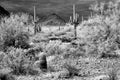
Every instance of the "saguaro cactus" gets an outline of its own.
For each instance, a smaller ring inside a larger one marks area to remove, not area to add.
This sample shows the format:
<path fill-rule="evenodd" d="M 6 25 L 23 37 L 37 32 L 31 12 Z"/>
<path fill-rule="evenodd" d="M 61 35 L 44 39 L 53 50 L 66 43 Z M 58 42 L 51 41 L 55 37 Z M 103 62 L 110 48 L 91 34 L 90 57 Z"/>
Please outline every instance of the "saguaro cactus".
<path fill-rule="evenodd" d="M 36 34 L 37 33 L 36 28 L 36 6 L 34 6 L 34 34 Z"/>
<path fill-rule="evenodd" d="M 79 23 L 78 17 L 80 16 L 76 13 L 75 8 L 75 4 L 73 4 L 73 17 L 74 18 L 70 17 L 70 22 L 72 18 L 72 23 L 74 26 L 74 32 L 75 38 L 74 36 L 75 40 L 77 37 L 77 33 L 76 29 Z"/>
<path fill-rule="evenodd" d="M 72 23 L 72 16 L 70 16 L 69 23 Z"/>
<path fill-rule="evenodd" d="M 36 6 L 34 6 L 34 34 L 36 34 L 36 33 L 41 31 L 41 28 L 42 24 L 38 25 L 38 21 L 36 19 Z"/>

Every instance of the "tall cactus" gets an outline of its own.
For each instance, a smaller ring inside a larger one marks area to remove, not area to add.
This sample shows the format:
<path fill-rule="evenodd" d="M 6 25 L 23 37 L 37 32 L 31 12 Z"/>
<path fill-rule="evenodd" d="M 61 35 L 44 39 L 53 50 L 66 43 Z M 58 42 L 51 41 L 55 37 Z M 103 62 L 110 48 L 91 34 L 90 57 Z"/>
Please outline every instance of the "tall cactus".
<path fill-rule="evenodd" d="M 36 6 L 34 6 L 34 34 L 36 34 L 37 33 L 36 28 Z"/>
<path fill-rule="evenodd" d="M 79 19 L 78 21 L 79 15 L 76 13 L 75 8 L 75 4 L 73 4 L 73 17 L 74 18 L 70 17 L 70 21 L 73 21 L 72 22 L 72 23 L 74 26 L 74 35 L 75 37 L 73 38 L 77 39 L 77 33 L 76 29 L 79 23 Z M 71 20 L 71 19 L 72 19 L 73 20 Z"/>
<path fill-rule="evenodd" d="M 72 23 L 72 16 L 70 16 L 69 23 Z"/>
<path fill-rule="evenodd" d="M 90 11 L 91 19 L 93 17 L 93 13 L 91 12 Z"/>
<path fill-rule="evenodd" d="M 36 19 L 36 6 L 34 6 L 34 34 L 36 34 L 36 33 L 41 31 L 41 25 L 42 27 L 41 23 L 39 26 L 37 25 L 38 21 Z"/>

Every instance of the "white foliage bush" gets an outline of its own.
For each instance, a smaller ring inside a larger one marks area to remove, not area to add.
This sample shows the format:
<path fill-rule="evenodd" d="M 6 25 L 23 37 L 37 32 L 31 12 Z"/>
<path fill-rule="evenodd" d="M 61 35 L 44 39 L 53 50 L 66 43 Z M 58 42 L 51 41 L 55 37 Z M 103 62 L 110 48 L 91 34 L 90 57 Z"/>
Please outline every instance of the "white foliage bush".
<path fill-rule="evenodd" d="M 102 17 L 98 16 L 92 19 L 87 20 L 89 21 L 85 21 L 80 25 L 78 26 L 77 31 L 77 37 L 84 39 L 86 41 L 93 41 L 97 39 L 99 40 L 100 38 L 106 36 L 107 26 L 105 25 L 104 24 L 102 20 Z"/>
<path fill-rule="evenodd" d="M 17 75 L 22 74 L 26 74 L 27 73 L 27 69 L 29 64 L 28 65 L 29 61 L 25 55 L 25 50 L 21 49 L 19 49 L 11 47 L 11 49 L 10 47 L 7 55 L 4 60 L 6 61 L 7 66 L 11 68 L 13 71 L 13 73 Z"/>
<path fill-rule="evenodd" d="M 27 29 L 28 25 L 29 25 L 29 21 L 33 19 L 30 19 L 30 15 L 22 13 L 18 13 L 20 14 L 11 14 L 10 17 L 6 17 L 1 20 L 0 25 L 0 40 L 1 50 L 6 50 L 6 48 L 12 45 L 12 46 L 15 45 L 16 40 L 18 44 L 19 42 L 20 44 L 18 45 L 23 44 L 21 45 L 26 44 L 28 47 L 27 42 L 28 37 L 29 39 L 29 34 L 27 33 L 29 33 Z M 20 39 L 24 41 L 17 40 Z"/>
<path fill-rule="evenodd" d="M 100 14 L 97 14 L 87 20 L 82 22 L 77 28 L 77 36 L 79 39 L 84 41 L 85 44 L 86 42 L 86 49 L 87 53 L 91 53 L 91 51 L 92 49 L 92 53 L 94 51 L 96 51 L 96 53 L 104 53 L 106 54 L 111 53 L 120 48 L 119 46 L 120 38 L 120 20 L 119 15 L 120 15 L 119 11 L 120 11 L 119 7 L 119 3 L 112 3 L 110 2 L 106 4 L 107 8 L 106 9 L 105 5 L 100 4 L 105 9 L 101 9 L 102 7 L 98 6 L 95 8 L 93 7 L 95 10 L 96 11 L 100 12 Z M 98 11 L 97 9 L 98 7 Z"/>

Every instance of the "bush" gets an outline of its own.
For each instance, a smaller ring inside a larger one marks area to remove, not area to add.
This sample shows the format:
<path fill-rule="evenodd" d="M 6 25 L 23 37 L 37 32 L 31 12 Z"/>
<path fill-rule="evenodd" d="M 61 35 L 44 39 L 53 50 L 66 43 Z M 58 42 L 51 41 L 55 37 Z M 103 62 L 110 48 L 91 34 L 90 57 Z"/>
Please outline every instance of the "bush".
<path fill-rule="evenodd" d="M 8 47 L 13 46 L 14 47 L 21 48 L 25 48 L 25 49 L 29 47 L 28 42 L 27 42 L 29 39 L 29 35 L 27 31 L 25 26 L 27 26 L 23 23 L 28 21 L 21 16 L 23 15 L 20 16 L 16 14 L 16 15 L 11 14 L 9 18 L 3 18 L 0 24 L 1 24 L 0 27 L 0 34 L 1 32 L 0 36 L 0 40 L 1 50 L 6 51 Z"/>
<path fill-rule="evenodd" d="M 109 79 L 110 80 L 118 80 L 117 71 L 115 68 L 113 69 L 108 73 Z"/>
<path fill-rule="evenodd" d="M 16 75 L 25 74 L 27 74 L 28 70 L 29 72 L 29 67 L 31 67 L 29 61 L 29 60 L 25 55 L 25 50 L 19 49 L 17 49 L 12 47 L 8 49 L 10 50 L 6 53 L 8 53 L 5 59 L 4 57 L 5 62 L 6 61 L 7 66 L 11 68 L 12 69 L 12 73 Z"/>
<path fill-rule="evenodd" d="M 15 36 L 15 47 L 18 48 L 28 49 L 30 46 L 28 43 L 29 37 L 30 36 L 26 33 L 22 32 L 18 34 Z"/>
<path fill-rule="evenodd" d="M 120 11 L 119 7 L 119 3 L 114 3 L 110 2 L 108 3 L 102 3 L 94 5 L 94 8 L 92 5 L 92 10 L 95 11 L 95 15 L 94 15 L 87 20 L 82 22 L 77 28 L 77 37 L 82 41 L 86 43 L 85 47 L 86 53 L 92 53 L 96 52 L 94 53 L 102 55 L 106 54 L 109 54 L 110 52 L 110 54 L 116 50 L 120 49 L 119 45 L 120 43 L 119 44 L 120 29 L 119 18 L 118 16 L 120 15 L 119 11 Z"/>
<path fill-rule="evenodd" d="M 52 55 L 58 55 L 63 53 L 63 51 L 60 47 L 59 45 L 61 44 L 61 41 L 50 41 L 49 44 L 47 44 L 45 49 L 47 53 L 49 56 Z"/>
<path fill-rule="evenodd" d="M 77 69 L 73 66 L 66 63 L 62 66 L 65 66 L 63 67 L 69 71 L 69 77 L 78 76 L 79 76 L 79 70 Z"/>
<path fill-rule="evenodd" d="M 2 52 L 0 52 L 0 69 L 2 69 L 6 67 L 5 60 L 3 59 L 7 56 L 6 53 Z"/>
<path fill-rule="evenodd" d="M 21 32 L 13 35 L 4 36 L 3 38 L 4 40 L 2 42 L 3 49 L 2 50 L 6 51 L 8 47 L 12 47 L 10 46 L 18 48 L 28 49 L 30 46 L 28 42 L 29 38 L 29 35 L 23 32 Z M 9 34 L 8 32 L 7 34 Z"/>
<path fill-rule="evenodd" d="M 7 74 L 0 73 L 0 80 L 16 80 L 14 76 L 9 73 Z"/>

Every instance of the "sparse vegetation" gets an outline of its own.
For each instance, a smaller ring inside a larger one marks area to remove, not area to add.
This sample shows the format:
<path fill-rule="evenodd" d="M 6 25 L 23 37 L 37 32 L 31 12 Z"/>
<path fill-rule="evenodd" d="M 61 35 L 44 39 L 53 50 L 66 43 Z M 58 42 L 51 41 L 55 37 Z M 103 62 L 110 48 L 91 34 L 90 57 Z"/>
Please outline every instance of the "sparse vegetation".
<path fill-rule="evenodd" d="M 11 69 L 10 75 L 11 74 L 17 77 L 21 77 L 22 78 L 16 79 L 19 80 L 33 80 L 38 78 L 38 80 L 50 79 L 50 80 L 54 79 L 69 80 L 79 80 L 82 78 L 86 78 L 84 79 L 89 80 L 93 78 L 98 75 L 103 75 L 108 72 L 109 80 L 118 80 L 119 77 L 116 76 L 120 75 L 113 70 L 109 72 L 110 69 L 114 66 L 119 68 L 120 64 L 120 59 L 119 61 L 120 55 L 120 21 L 119 14 L 120 16 L 119 10 L 120 2 L 111 2 L 107 3 L 98 3 L 91 6 L 90 8 L 93 12 L 93 15 L 88 18 L 90 19 L 82 21 L 76 28 L 76 39 L 74 39 L 74 27 L 63 26 L 60 30 L 59 27 L 52 30 L 43 30 L 48 26 L 45 26 L 44 29 L 41 26 L 41 32 L 37 33 L 34 36 L 33 18 L 32 16 L 26 13 L 22 13 L 12 14 L 8 17 L 2 18 L 0 24 L 0 70 L 7 68 Z M 41 54 L 46 55 L 42 57 L 43 56 Z M 23 79 L 21 76 L 24 76 Z M 52 29 L 52 27 L 48 28 Z M 26 75 L 31 75 L 29 76 Z"/>
<path fill-rule="evenodd" d="M 79 76 L 79 70 L 75 68 L 75 67 L 70 65 L 70 64 L 65 63 L 64 65 L 64 69 L 65 67 L 69 72 L 69 77 L 78 76 Z"/>
<path fill-rule="evenodd" d="M 109 80 L 118 80 L 117 70 L 114 68 L 109 72 L 108 77 L 109 75 Z"/>

